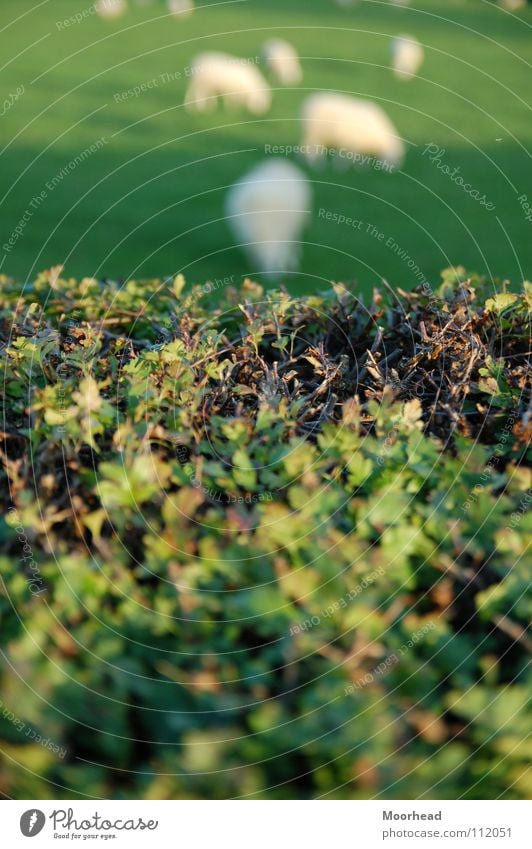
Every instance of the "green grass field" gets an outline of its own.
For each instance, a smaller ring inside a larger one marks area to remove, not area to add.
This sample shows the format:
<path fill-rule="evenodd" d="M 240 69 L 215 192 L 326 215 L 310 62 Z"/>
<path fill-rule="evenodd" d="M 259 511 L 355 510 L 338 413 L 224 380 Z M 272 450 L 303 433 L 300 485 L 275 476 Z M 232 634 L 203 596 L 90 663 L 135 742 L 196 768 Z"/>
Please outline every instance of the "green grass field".
<path fill-rule="evenodd" d="M 182 21 L 168 16 L 163 2 L 134 7 L 117 22 L 105 22 L 93 14 L 68 27 L 55 24 L 90 6 L 89 0 L 2 1 L 0 26 L 4 31 L 2 91 L 5 98 L 24 85 L 24 92 L 4 113 L 0 121 L 1 247 L 24 216 L 28 219 L 11 251 L 3 250 L 2 271 L 29 280 L 40 269 L 61 262 L 72 276 L 161 277 L 182 271 L 192 282 L 235 275 L 235 282 L 254 270 L 234 245 L 222 215 L 226 187 L 263 156 L 265 144 L 296 144 L 300 140 L 299 111 L 304 94 L 320 89 L 343 91 L 381 101 L 410 146 L 403 172 L 390 175 L 370 169 L 341 172 L 331 166 L 313 173 L 315 200 L 313 223 L 307 232 L 302 271 L 288 284 L 295 292 L 321 288 L 332 278 L 368 288 L 383 277 L 407 288 L 416 283 L 407 263 L 411 257 L 429 280 L 436 280 L 440 268 L 459 263 L 488 275 L 510 277 L 515 284 L 532 274 L 532 227 L 518 199 L 524 193 L 532 200 L 530 81 L 532 9 L 513 16 L 482 0 L 413 3 L 420 8 L 403 8 L 367 1 L 343 11 L 330 0 L 253 0 L 200 5 L 192 18 Z M 202 118 L 186 114 L 182 106 L 189 62 L 200 49 L 218 49 L 249 57 L 257 55 L 266 36 L 283 35 L 296 45 L 303 59 L 304 81 L 300 90 L 275 90 L 273 110 L 263 119 L 220 111 Z M 388 66 L 390 36 L 405 31 L 417 36 L 426 47 L 426 61 L 419 77 L 408 84 L 395 80 Z M 496 206 L 489 212 L 422 155 L 429 142 L 446 149 L 442 160 Z M 364 229 L 357 231 L 318 218 L 320 208 L 356 217 L 385 235 L 381 240 Z M 119 103 L 115 95 L 158 77 L 157 86 Z M 83 163 L 71 170 L 70 163 L 83 153 Z M 103 138 L 97 152 L 82 153 Z M 385 245 L 390 237 L 398 247 L 396 252 Z M 47 187 L 66 168 L 67 174 Z"/>

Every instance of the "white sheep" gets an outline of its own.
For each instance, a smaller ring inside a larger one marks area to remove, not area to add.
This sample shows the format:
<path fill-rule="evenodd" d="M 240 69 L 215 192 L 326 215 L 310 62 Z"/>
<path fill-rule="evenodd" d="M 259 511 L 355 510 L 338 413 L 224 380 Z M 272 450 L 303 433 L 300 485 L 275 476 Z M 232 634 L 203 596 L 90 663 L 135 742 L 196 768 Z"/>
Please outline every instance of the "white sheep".
<path fill-rule="evenodd" d="M 221 97 L 226 107 L 242 107 L 257 115 L 267 112 L 271 105 L 271 90 L 260 71 L 246 60 L 219 52 L 206 52 L 198 55 L 193 61 L 190 72 L 192 78 L 186 94 L 185 105 L 188 110 L 203 112 L 214 108 Z"/>
<path fill-rule="evenodd" d="M 382 108 L 376 103 L 337 93 L 318 93 L 309 96 L 304 102 L 302 113 L 303 135 L 302 149 L 310 163 L 314 164 L 327 154 L 328 149 L 336 150 L 339 160 L 354 160 L 360 155 L 367 155 L 382 159 L 394 167 L 400 167 L 405 154 L 405 146 L 396 129 Z"/>
<path fill-rule="evenodd" d="M 195 7 L 194 0 L 168 0 L 168 9 L 171 14 L 183 18 L 190 16 L 194 11 Z"/>
<path fill-rule="evenodd" d="M 298 85 L 302 80 L 303 76 L 298 54 L 295 48 L 288 42 L 282 39 L 270 39 L 263 45 L 262 52 L 266 64 L 271 73 L 280 84 L 290 86 Z"/>
<path fill-rule="evenodd" d="M 502 8 L 508 11 L 518 11 L 526 7 L 526 0 L 498 0 L 498 5 Z"/>
<path fill-rule="evenodd" d="M 225 209 L 228 222 L 237 243 L 245 250 L 254 266 L 252 270 L 274 275 L 298 269 L 301 252 L 300 239 L 311 210 L 312 194 L 309 182 L 302 170 L 288 160 L 272 159 L 258 165 L 231 187 L 226 199 Z"/>
<path fill-rule="evenodd" d="M 392 61 L 392 65 L 394 73 L 398 78 L 405 80 L 410 79 L 416 75 L 423 64 L 424 58 L 424 51 L 422 45 L 415 37 L 407 35 L 402 35 L 393 39 L 391 46 Z"/>
<path fill-rule="evenodd" d="M 127 4 L 126 0 L 98 0 L 94 7 L 96 14 L 105 19 L 115 19 L 123 15 L 127 8 Z"/>

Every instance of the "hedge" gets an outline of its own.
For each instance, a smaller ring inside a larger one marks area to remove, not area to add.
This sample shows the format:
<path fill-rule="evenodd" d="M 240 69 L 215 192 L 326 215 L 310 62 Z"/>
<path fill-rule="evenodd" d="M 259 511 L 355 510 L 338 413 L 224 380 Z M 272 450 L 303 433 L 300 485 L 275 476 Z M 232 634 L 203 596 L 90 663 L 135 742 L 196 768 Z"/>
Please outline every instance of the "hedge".
<path fill-rule="evenodd" d="M 527 282 L 520 293 L 455 269 L 444 273 L 442 285 L 407 293 L 384 286 L 365 299 L 339 283 L 323 294 L 298 298 L 245 281 L 241 289 L 186 286 L 184 280 L 125 282 L 63 279 L 57 267 L 25 285 L 0 277 L 0 326 L 3 370 L 1 572 L 0 611 L 3 640 L 0 793 L 12 798 L 527 798 L 532 792 L 527 745 L 530 641 L 525 630 L 531 614 L 526 558 L 530 532 L 530 373 L 527 369 L 532 288 Z"/>

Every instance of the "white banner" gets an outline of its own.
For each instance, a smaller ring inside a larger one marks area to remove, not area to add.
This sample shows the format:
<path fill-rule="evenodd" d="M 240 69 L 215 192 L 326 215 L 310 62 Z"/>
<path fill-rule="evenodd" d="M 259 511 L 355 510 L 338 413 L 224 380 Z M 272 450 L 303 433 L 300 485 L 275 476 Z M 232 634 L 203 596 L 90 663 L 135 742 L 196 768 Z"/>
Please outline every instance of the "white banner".
<path fill-rule="evenodd" d="M 472 849 L 476 847 L 511 847 L 515 849 L 529 849 L 532 845 L 530 822 L 532 804 L 527 802 L 481 801 L 410 802 L 405 801 L 119 801 L 5 801 L 1 809 L 2 846 L 40 848 L 73 844 L 98 846 L 158 848 L 177 847 L 208 849 L 315 849 L 372 849 L 376 847 L 452 847 L 456 849 Z"/>

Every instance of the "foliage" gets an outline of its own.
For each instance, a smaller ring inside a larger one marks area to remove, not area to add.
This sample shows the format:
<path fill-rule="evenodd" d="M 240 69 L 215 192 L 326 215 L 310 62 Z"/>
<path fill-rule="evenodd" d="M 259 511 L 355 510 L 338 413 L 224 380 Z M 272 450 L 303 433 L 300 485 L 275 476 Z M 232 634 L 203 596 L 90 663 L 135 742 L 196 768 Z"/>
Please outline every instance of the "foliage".
<path fill-rule="evenodd" d="M 339 284 L 325 294 L 299 298 L 246 281 L 240 292 L 228 288 L 215 306 L 205 287 L 186 288 L 183 281 L 65 281 L 56 267 L 25 286 L 1 277 L 0 324 L 3 352 L 2 492 L 6 494 L 0 528 L 0 612 L 5 649 L 0 717 L 3 756 L 0 792 L 14 798 L 309 798 L 493 798 L 525 798 L 532 792 L 526 768 L 528 621 L 526 554 L 530 537 L 528 448 L 530 285 L 518 295 L 497 294 L 482 280 L 448 272 L 436 293 L 376 291 L 367 305 Z"/>

